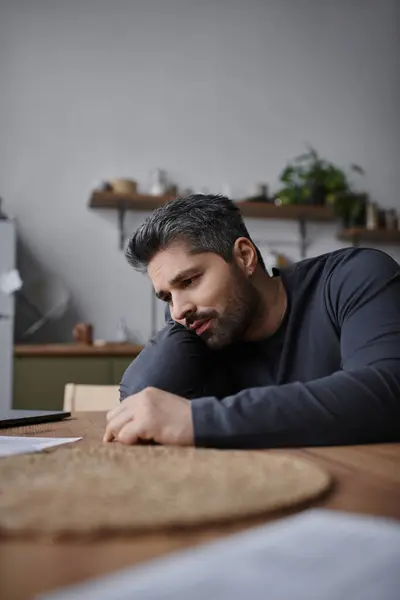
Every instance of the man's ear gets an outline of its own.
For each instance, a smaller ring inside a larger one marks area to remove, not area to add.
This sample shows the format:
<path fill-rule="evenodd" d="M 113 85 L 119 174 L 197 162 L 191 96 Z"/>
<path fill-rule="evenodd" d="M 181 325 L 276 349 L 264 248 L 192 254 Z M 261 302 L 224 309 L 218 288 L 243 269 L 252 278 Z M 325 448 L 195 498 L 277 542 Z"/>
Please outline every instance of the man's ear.
<path fill-rule="evenodd" d="M 235 241 L 233 249 L 233 257 L 241 270 L 249 277 L 253 274 L 256 268 L 257 264 L 257 254 L 254 246 L 252 242 L 248 239 L 244 237 L 240 237 Z"/>

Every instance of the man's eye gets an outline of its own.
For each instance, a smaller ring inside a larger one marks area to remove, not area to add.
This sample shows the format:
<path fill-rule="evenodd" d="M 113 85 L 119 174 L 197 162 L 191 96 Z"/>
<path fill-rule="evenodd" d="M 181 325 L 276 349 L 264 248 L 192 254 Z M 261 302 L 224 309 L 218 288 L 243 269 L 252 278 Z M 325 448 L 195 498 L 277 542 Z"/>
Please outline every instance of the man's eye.
<path fill-rule="evenodd" d="M 193 284 L 193 282 L 199 277 L 197 276 L 193 276 L 193 277 L 186 279 L 183 281 L 182 282 L 182 287 L 186 288 Z"/>

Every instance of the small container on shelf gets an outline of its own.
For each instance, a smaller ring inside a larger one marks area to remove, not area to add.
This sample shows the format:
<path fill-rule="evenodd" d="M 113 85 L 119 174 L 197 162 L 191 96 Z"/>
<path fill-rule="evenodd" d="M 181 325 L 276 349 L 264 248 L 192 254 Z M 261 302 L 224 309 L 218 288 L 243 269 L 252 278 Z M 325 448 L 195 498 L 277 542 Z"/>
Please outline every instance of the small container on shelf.
<path fill-rule="evenodd" d="M 257 183 L 251 187 L 249 196 L 246 200 L 253 202 L 270 202 L 269 193 L 269 186 L 265 183 Z"/>
<path fill-rule="evenodd" d="M 385 211 L 385 226 L 387 230 L 397 230 L 399 226 L 399 221 L 397 215 L 397 213 L 395 209 L 390 209 Z"/>
<path fill-rule="evenodd" d="M 111 190 L 115 193 L 126 194 L 133 194 L 137 192 L 137 182 L 133 180 L 129 179 L 121 179 L 112 179 L 108 181 L 109 185 L 111 186 Z"/>
<path fill-rule="evenodd" d="M 77 323 L 73 330 L 73 337 L 76 344 L 92 345 L 93 341 L 93 326 L 88 323 Z"/>
<path fill-rule="evenodd" d="M 157 168 L 151 172 L 150 178 L 151 176 L 150 194 L 156 196 L 161 196 L 165 194 L 170 183 L 168 177 L 166 170 Z"/>
<path fill-rule="evenodd" d="M 371 230 L 377 229 L 379 225 L 379 217 L 377 204 L 374 202 L 368 202 L 366 208 L 366 229 Z"/>

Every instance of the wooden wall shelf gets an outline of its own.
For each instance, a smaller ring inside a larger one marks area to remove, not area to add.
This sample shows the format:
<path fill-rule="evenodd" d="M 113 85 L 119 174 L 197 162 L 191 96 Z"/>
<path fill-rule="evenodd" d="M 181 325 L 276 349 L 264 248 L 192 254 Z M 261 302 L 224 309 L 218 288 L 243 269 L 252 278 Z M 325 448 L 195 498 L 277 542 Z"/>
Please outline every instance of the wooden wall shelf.
<path fill-rule="evenodd" d="M 306 221 L 312 221 L 325 222 L 334 220 L 334 214 L 332 206 L 323 206 L 301 205 L 279 206 L 265 202 L 237 201 L 238 206 L 243 216 L 256 218 L 292 220 L 297 221 L 299 225 L 300 251 L 301 257 L 305 258 L 308 243 L 306 237 Z M 103 191 L 93 191 L 88 206 L 93 209 L 114 209 L 118 210 L 119 244 L 121 251 L 125 244 L 125 234 L 124 227 L 126 210 L 144 210 L 151 211 L 162 206 L 174 197 L 133 193 L 125 194 Z"/>
<path fill-rule="evenodd" d="M 111 209 L 118 209 L 122 207 L 126 210 L 153 210 L 161 206 L 174 197 L 166 196 L 155 196 L 147 194 L 125 194 L 109 192 L 94 191 L 90 199 L 89 206 L 90 208 Z"/>
<path fill-rule="evenodd" d="M 249 202 L 236 202 L 243 216 L 270 219 L 298 220 L 317 221 L 331 221 L 334 217 L 333 210 L 328 206 L 296 205 L 279 206 L 267 203 Z"/>
<path fill-rule="evenodd" d="M 339 239 L 345 241 L 349 241 L 356 245 L 361 242 L 383 244 L 394 244 L 392 245 L 400 244 L 400 230 L 393 230 L 377 229 L 371 230 L 363 228 L 350 228 L 341 231 L 338 236 Z"/>
<path fill-rule="evenodd" d="M 264 202 L 238 201 L 236 203 L 244 217 L 298 221 L 300 228 L 300 244 L 301 256 L 305 257 L 307 245 L 305 226 L 306 221 L 321 222 L 329 222 L 335 219 L 333 207 L 329 206 L 298 205 L 278 206 Z M 124 247 L 125 238 L 124 229 L 124 220 L 126 211 L 151 211 L 162 206 L 168 201 L 174 198 L 173 196 L 155 196 L 148 194 L 141 194 L 135 193 L 125 194 L 102 191 L 93 191 L 88 206 L 93 209 L 114 209 L 118 211 L 120 242 L 120 249 Z M 400 244 L 400 230 L 391 230 L 379 229 L 371 230 L 357 227 L 342 230 L 337 236 L 340 240 L 350 242 L 354 245 L 361 243 L 392 244 Z"/>
<path fill-rule="evenodd" d="M 238 201 L 237 203 L 243 215 L 249 217 L 272 219 L 277 219 L 294 220 L 303 219 L 313 221 L 328 221 L 333 220 L 334 216 L 331 206 L 294 205 L 288 206 L 277 206 L 272 204 L 260 202 L 248 202 Z M 173 198 L 168 196 L 155 196 L 144 194 L 119 194 L 111 192 L 103 192 L 97 191 L 92 194 L 89 204 L 90 208 L 100 208 L 132 210 L 153 210 L 163 205 Z"/>

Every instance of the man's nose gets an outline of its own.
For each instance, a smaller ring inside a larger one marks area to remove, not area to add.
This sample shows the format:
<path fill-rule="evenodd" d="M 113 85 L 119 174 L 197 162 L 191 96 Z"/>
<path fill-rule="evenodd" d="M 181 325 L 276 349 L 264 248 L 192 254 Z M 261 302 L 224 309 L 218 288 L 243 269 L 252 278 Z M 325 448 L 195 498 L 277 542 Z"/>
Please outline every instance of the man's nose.
<path fill-rule="evenodd" d="M 194 304 L 187 299 L 173 298 L 172 306 L 170 308 L 172 318 L 176 321 L 181 321 L 185 319 L 187 314 L 195 312 L 194 308 Z"/>

